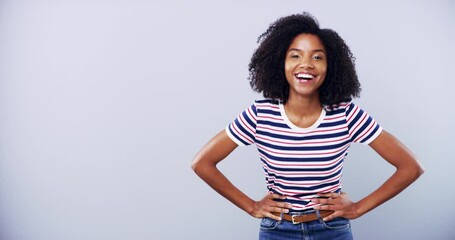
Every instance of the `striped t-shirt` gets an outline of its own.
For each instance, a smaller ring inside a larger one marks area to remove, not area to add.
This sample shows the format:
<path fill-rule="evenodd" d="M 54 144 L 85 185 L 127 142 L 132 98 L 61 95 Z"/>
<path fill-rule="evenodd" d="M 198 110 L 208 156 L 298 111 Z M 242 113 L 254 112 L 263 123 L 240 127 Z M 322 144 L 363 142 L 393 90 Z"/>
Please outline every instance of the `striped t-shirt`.
<path fill-rule="evenodd" d="M 301 128 L 293 124 L 287 117 L 284 110 L 284 106 L 280 101 L 269 99 L 256 101 L 236 118 L 232 123 L 227 126 L 226 131 L 230 138 L 240 146 L 256 144 L 265 174 L 267 189 L 271 192 L 287 196 L 286 202 L 292 203 L 293 210 L 303 210 L 312 208 L 315 204 L 310 201 L 317 193 L 338 192 L 342 189 L 341 180 L 344 160 L 348 153 L 351 142 L 370 144 L 382 131 L 381 126 L 365 112 L 352 102 L 345 102 L 331 108 L 324 107 L 319 118 L 313 125 L 307 128 Z"/>

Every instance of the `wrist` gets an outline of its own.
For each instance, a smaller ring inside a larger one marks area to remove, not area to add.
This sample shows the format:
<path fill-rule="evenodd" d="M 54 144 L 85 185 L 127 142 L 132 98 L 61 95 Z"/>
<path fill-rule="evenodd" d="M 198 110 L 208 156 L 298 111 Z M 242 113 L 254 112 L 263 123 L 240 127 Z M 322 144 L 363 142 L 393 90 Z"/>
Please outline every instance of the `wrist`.
<path fill-rule="evenodd" d="M 255 207 L 257 203 L 257 201 L 251 200 L 249 204 L 247 204 L 247 208 L 243 210 L 247 213 L 248 215 L 249 213 L 249 215 L 254 217 Z"/>
<path fill-rule="evenodd" d="M 353 210 L 354 218 L 358 218 L 365 214 L 367 212 L 362 209 L 361 204 L 360 202 L 357 202 L 353 203 Z"/>

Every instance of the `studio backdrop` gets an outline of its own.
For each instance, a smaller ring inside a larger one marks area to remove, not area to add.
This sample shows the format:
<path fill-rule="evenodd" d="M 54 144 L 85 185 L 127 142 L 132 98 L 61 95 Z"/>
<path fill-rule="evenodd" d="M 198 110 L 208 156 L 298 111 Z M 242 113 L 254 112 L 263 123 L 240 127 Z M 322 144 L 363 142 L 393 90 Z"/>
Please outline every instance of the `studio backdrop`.
<path fill-rule="evenodd" d="M 258 1 L 150 1 L 2 0 L 0 4 L 0 240 L 198 239 L 257 239 L 260 220 L 251 217 L 220 196 L 195 175 L 190 168 L 192 159 L 199 149 L 256 99 L 263 97 L 251 91 L 248 80 L 248 62 L 258 45 L 256 40 L 276 18 L 307 11 L 318 19 L 321 27 L 335 29 L 346 41 L 356 58 L 356 65 L 363 92 L 355 102 L 374 117 L 383 127 L 404 142 L 418 157 L 427 171 L 418 181 L 395 198 L 351 223 L 355 239 L 455 239 L 454 220 L 455 213 L 453 184 L 455 177 L 453 90 L 455 6 L 453 1 Z M 393 173 L 394 169 L 367 146 L 353 145 L 345 164 L 342 187 L 355 202 L 373 191 Z M 260 199 L 266 192 L 264 177 L 255 146 L 238 149 L 218 166 L 236 185 L 254 199 Z"/>

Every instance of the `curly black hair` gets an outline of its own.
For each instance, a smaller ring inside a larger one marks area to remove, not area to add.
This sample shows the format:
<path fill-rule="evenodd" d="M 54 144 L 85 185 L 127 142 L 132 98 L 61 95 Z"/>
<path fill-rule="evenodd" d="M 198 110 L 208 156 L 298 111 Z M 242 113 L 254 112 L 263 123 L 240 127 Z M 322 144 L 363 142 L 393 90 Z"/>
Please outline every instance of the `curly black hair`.
<path fill-rule="evenodd" d="M 298 35 L 304 33 L 313 34 L 319 37 L 326 50 L 327 58 L 327 71 L 325 80 L 319 89 L 319 97 L 322 105 L 331 106 L 336 105 L 341 102 L 349 101 L 354 97 L 359 97 L 361 89 L 357 76 L 355 68 L 355 59 L 349 48 L 343 39 L 334 31 L 330 29 L 321 29 L 318 22 L 313 16 L 306 12 L 283 17 L 272 23 L 266 31 L 258 37 L 259 46 L 254 53 L 249 64 L 249 79 L 252 89 L 258 92 L 262 92 L 264 97 L 278 99 L 286 102 L 289 94 L 289 86 L 285 76 L 284 70 L 286 53 L 294 38 Z"/>

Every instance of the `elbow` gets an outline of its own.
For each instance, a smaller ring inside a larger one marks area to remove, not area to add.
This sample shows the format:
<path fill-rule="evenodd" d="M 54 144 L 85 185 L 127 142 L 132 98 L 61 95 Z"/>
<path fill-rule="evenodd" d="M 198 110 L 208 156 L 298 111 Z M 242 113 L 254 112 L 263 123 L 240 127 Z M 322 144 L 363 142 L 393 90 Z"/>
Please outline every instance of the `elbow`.
<path fill-rule="evenodd" d="M 420 176 L 424 174 L 425 170 L 418 162 L 413 169 L 412 171 L 412 175 L 414 180 L 418 179 Z"/>
<path fill-rule="evenodd" d="M 204 169 L 206 169 L 206 165 L 205 165 L 203 160 L 202 162 L 200 158 L 195 158 L 191 164 L 191 168 L 199 177 L 203 171 L 204 173 Z"/>
<path fill-rule="evenodd" d="M 416 160 L 415 169 L 415 170 L 417 177 L 419 177 L 424 174 L 425 170 L 423 166 L 422 166 L 418 160 Z"/>
<path fill-rule="evenodd" d="M 415 164 L 410 164 L 406 166 L 398 167 L 396 171 L 401 172 L 403 178 L 402 179 L 407 182 L 410 183 L 411 183 L 417 180 L 425 171 L 425 169 L 417 162 L 413 163 Z"/>
<path fill-rule="evenodd" d="M 193 161 L 191 165 L 191 168 L 196 175 L 203 179 L 212 174 L 213 174 L 213 172 L 216 168 L 216 164 L 214 164 L 206 160 L 208 159 L 204 158 L 200 158 L 196 157 Z"/>
<path fill-rule="evenodd" d="M 195 158 L 191 164 L 191 169 L 196 173 L 197 173 L 199 165 L 197 160 Z"/>
<path fill-rule="evenodd" d="M 425 170 L 420 164 L 417 166 L 417 177 L 419 177 L 424 174 Z"/>

